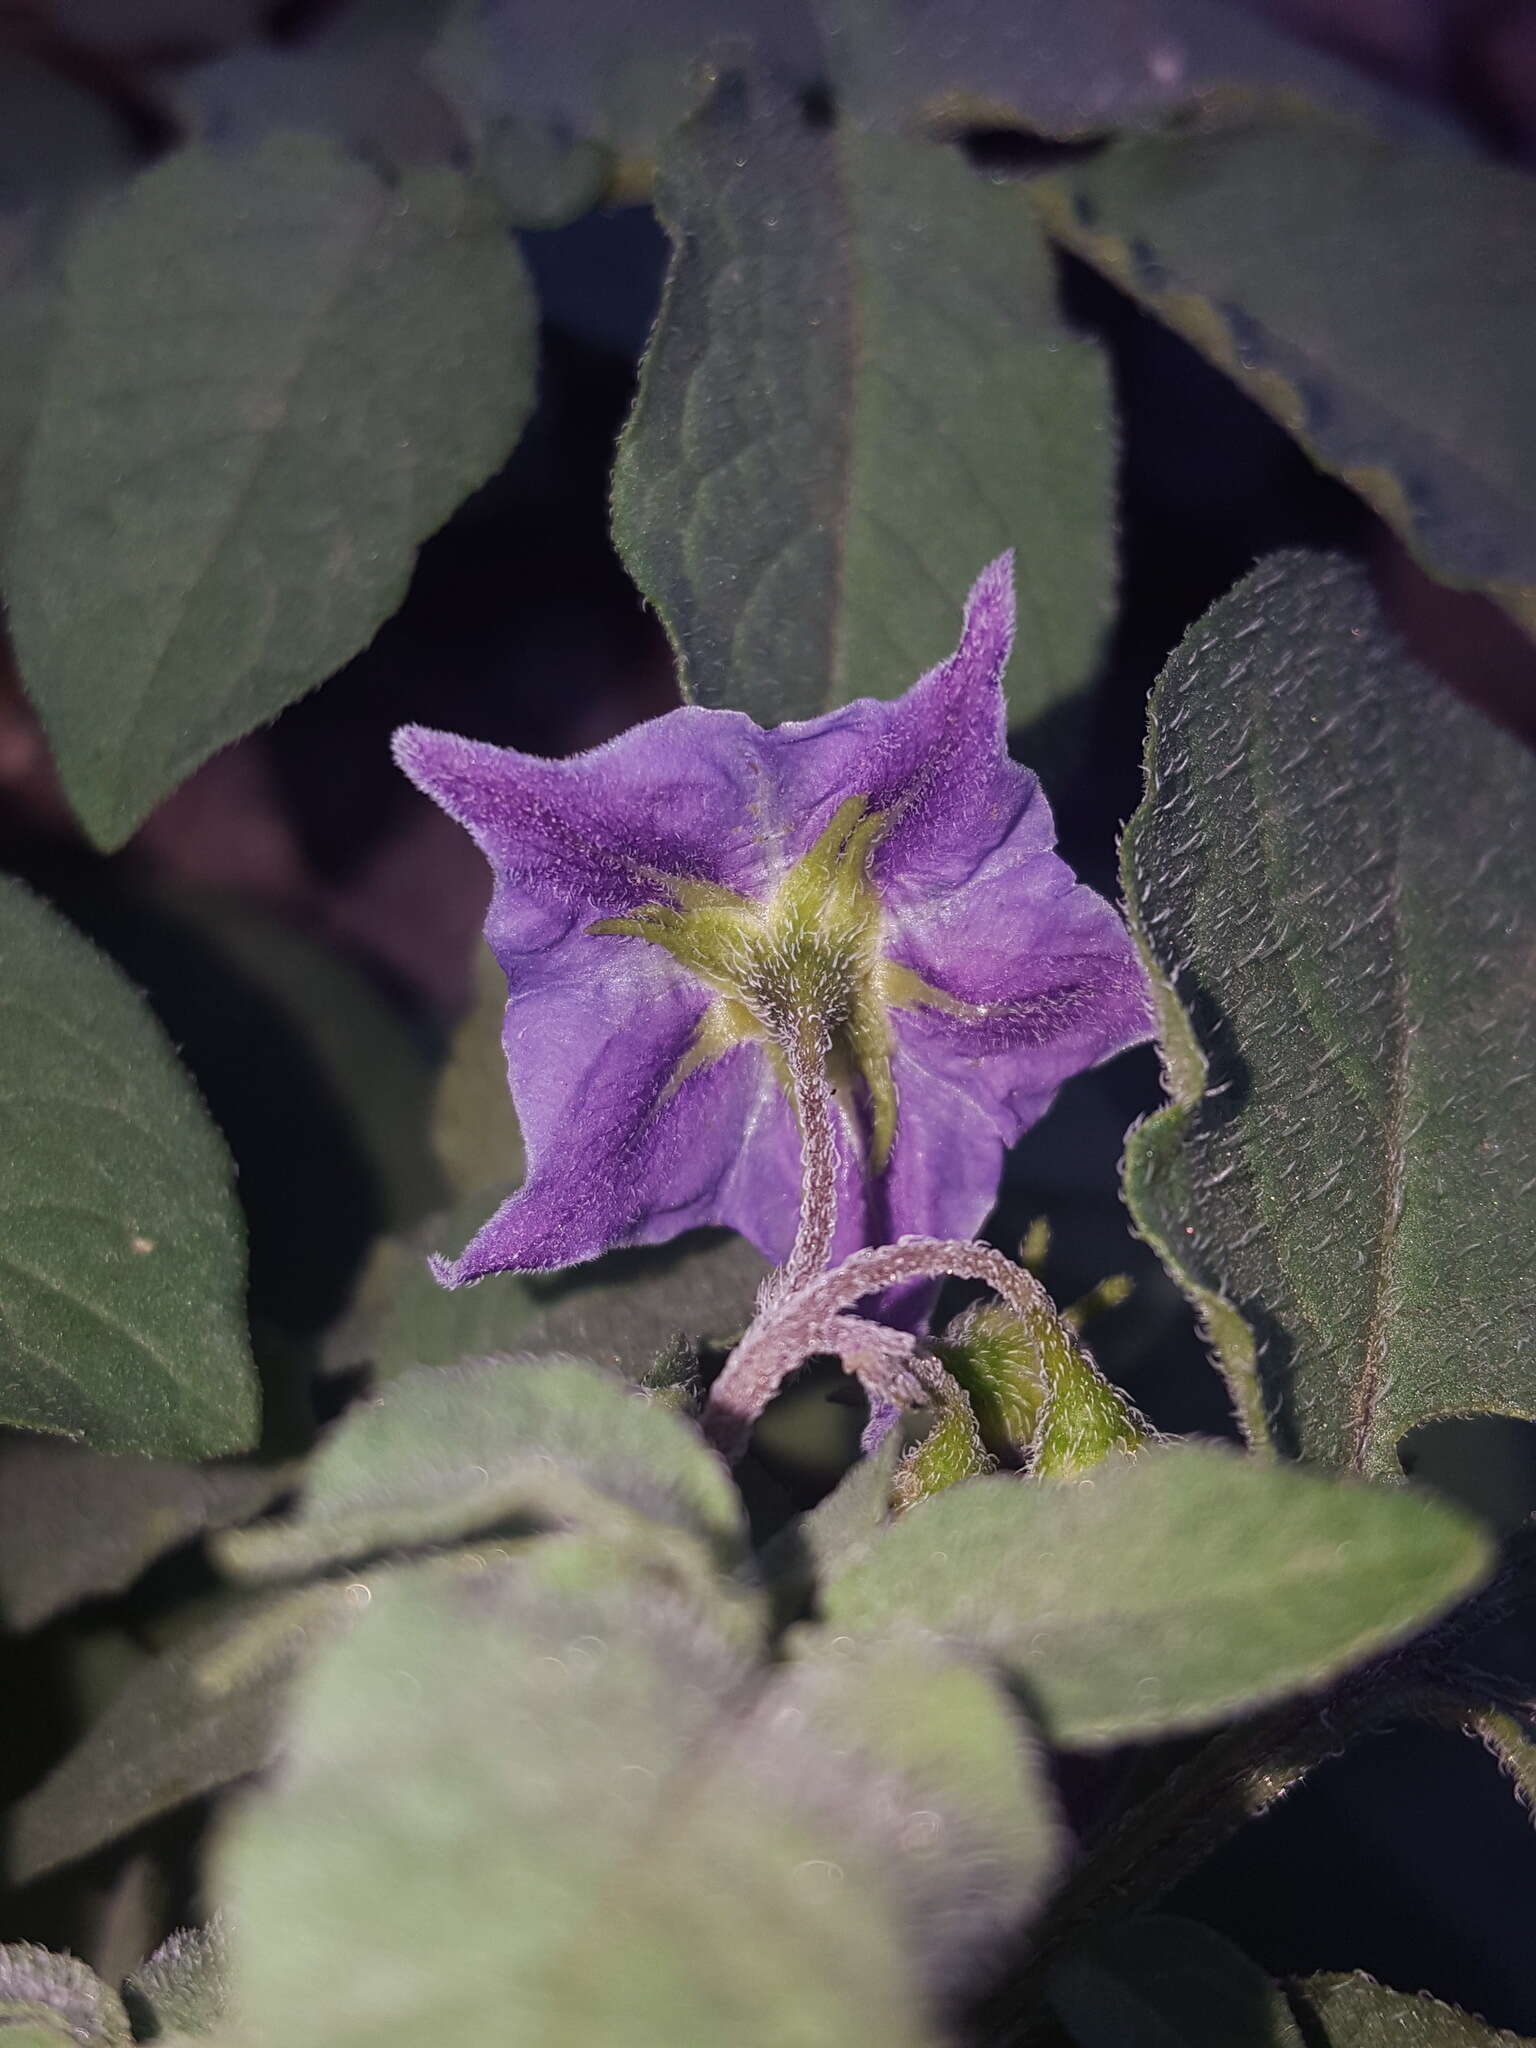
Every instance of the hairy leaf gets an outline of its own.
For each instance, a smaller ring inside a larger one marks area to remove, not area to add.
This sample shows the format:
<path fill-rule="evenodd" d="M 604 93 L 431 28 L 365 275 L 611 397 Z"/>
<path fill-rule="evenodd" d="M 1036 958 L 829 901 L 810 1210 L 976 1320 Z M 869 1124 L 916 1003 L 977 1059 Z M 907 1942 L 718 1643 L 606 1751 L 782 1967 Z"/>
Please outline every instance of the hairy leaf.
<path fill-rule="evenodd" d="M 1050 230 L 1179 330 L 1299 438 L 1315 461 L 1360 491 L 1436 577 L 1454 585 L 1483 587 L 1536 634 L 1536 354 L 1528 344 L 1536 319 L 1536 185 L 1524 171 L 1382 142 L 1353 125 L 1278 119 L 1229 132 L 1129 140 L 1033 188 Z"/>
<path fill-rule="evenodd" d="M 0 1420 L 80 1438 L 102 1451 L 203 1457 L 248 1448 L 257 1435 L 259 1395 L 244 1320 L 245 1241 L 228 1157 L 191 1084 L 140 999 L 97 950 L 17 883 L 0 880 L 0 1275 Z"/>
<path fill-rule="evenodd" d="M 1431 1418 L 1480 1410 L 1536 1416 L 1536 1335 L 1530 1317 L 1527 1250 L 1536 1232 L 1536 1100 L 1530 951 L 1536 934 L 1536 758 L 1412 665 L 1385 630 L 1364 573 L 1337 560 L 1290 555 L 1268 561 L 1192 629 L 1154 693 L 1147 753 L 1148 794 L 1124 841 L 1126 896 L 1157 995 L 1170 1106 L 1139 1130 L 1127 1150 L 1126 1189 L 1137 1222 L 1197 1302 L 1249 1426 L 1303 1457 L 1395 1476 L 1402 1435 Z"/>
<path fill-rule="evenodd" d="M 1147 1915 L 1111 1926 L 1079 1947 L 1052 1970 L 1048 1984 L 1049 2003 L 1078 2048 L 1305 2048 L 1282 1989 L 1224 1937 L 1197 1923 L 1163 1915 Z"/>
<path fill-rule="evenodd" d="M 1444 125 L 1413 101 L 1373 82 L 1366 74 L 1284 34 L 1265 14 L 1211 0 L 1011 0 L 1003 7 L 990 0 L 816 0 L 828 60 L 841 102 L 862 119 L 893 127 L 924 122 L 939 129 L 1015 127 L 1062 140 L 1095 137 L 1123 127 L 1156 127 L 1185 111 L 1247 105 L 1259 97 L 1303 98 L 1367 116 L 1395 129 L 1422 130 Z"/>
<path fill-rule="evenodd" d="M 183 1929 L 173 1933 L 125 1983 L 125 1997 L 139 2022 L 141 2015 L 153 2028 L 152 2038 L 213 2035 L 228 2006 L 228 1967 L 227 1940 L 220 1920 L 206 1926 Z"/>
<path fill-rule="evenodd" d="M 1319 1685 L 1424 1626 L 1485 1579 L 1494 1553 L 1475 1523 L 1433 1498 L 1265 1463 L 1214 1446 L 1187 1444 L 1153 1449 L 1099 1466 L 1090 1485 L 1039 1484 L 1008 1475 L 965 1481 L 910 1510 L 864 1554 L 823 1584 L 820 1611 L 831 1629 L 919 1629 L 988 1650 L 1028 1693 L 1053 1739 L 1072 1746 L 1112 1742 L 1209 1725 L 1226 1715 Z"/>
<path fill-rule="evenodd" d="M 372 1401 L 349 1411 L 309 1463 L 300 1506 L 291 1519 L 224 1533 L 213 1545 L 222 1564 L 242 1578 L 287 1577 L 392 1552 L 461 1540 L 500 1528 L 586 1520 L 609 1526 L 616 1506 L 695 1539 L 724 1566 L 739 1563 L 745 1551 L 740 1502 L 724 1466 L 691 1425 L 592 1365 L 570 1359 L 525 1357 L 421 1370 L 395 1380 Z"/>
<path fill-rule="evenodd" d="M 631 570 L 657 608 L 677 649 L 684 692 L 705 704 L 738 706 L 765 723 L 810 716 L 859 696 L 895 696 L 953 648 L 964 597 L 980 567 L 1008 546 L 1016 547 L 1021 631 L 1008 689 L 1015 719 L 1035 718 L 1083 682 L 1095 661 L 1111 600 L 1113 432 L 1105 368 L 1097 346 L 1073 336 L 1057 315 L 1051 258 L 1020 190 L 992 185 L 940 147 L 809 123 L 796 105 L 729 77 L 663 156 L 656 203 L 676 247 L 664 302 L 614 476 L 614 531 Z"/>
<path fill-rule="evenodd" d="M 1316 1976 L 1298 1980 L 1288 1986 L 1290 1998 L 1314 2048 L 1531 2048 L 1526 2038 L 1494 2028 L 1483 2021 L 1423 1994 L 1407 1994 L 1380 1986 L 1364 1975 Z"/>
<path fill-rule="evenodd" d="M 1479 1739 L 1497 1763 L 1526 1818 L 1536 1824 L 1536 1736 L 1529 1715 L 1517 1715 L 1489 1705 L 1468 1712 L 1463 1723 L 1466 1733 Z"/>
<path fill-rule="evenodd" d="M 745 2048 L 871 2039 L 902 2048 L 929 2039 L 916 1995 L 918 1974 L 943 1976 L 949 1910 L 964 1896 L 980 1923 L 1026 1908 L 1056 1850 L 1047 1794 L 1009 1708 L 981 1675 L 958 1666 L 879 1660 L 785 1672 L 753 1706 L 749 1666 L 689 1605 L 615 1571 L 613 1558 L 560 1538 L 536 1562 L 470 1582 L 384 1586 L 348 1643 L 314 1669 L 299 1698 L 293 1754 L 278 1783 L 249 1804 L 223 1844 L 217 1887 L 229 1906 L 237 2006 L 257 2031 L 297 2048 L 499 2038 L 509 2024 L 538 2039 L 611 2044 L 726 2040 Z M 902 1713 L 907 1692 L 928 1711 Z"/>
<path fill-rule="evenodd" d="M 240 160 L 192 147 L 153 169 L 83 224 L 71 248 L 44 383 L 5 555 L 10 622 L 24 679 L 44 718 L 67 793 L 99 845 L 118 846 L 168 789 L 222 745 L 273 716 L 355 654 L 402 599 L 417 547 L 507 456 L 532 402 L 533 318 L 525 275 L 488 202 L 450 171 L 413 172 L 393 188 L 328 144 L 284 136 Z"/>
<path fill-rule="evenodd" d="M 350 1588 L 333 1584 L 289 1590 L 219 1617 L 129 1677 L 76 1747 L 14 1810 L 8 1857 L 10 1876 L 19 1883 L 92 1852 L 156 1818 L 265 1766 L 277 1752 L 282 1710 L 295 1663 L 322 1631 L 336 1627 L 356 1609 Z"/>
<path fill-rule="evenodd" d="M 86 2048 L 128 2048 L 131 2037 L 127 2015 L 117 1994 L 76 1958 L 25 1942 L 0 1946 L 0 2033 L 9 2048 L 45 2048 L 45 2044 L 70 2043 Z"/>

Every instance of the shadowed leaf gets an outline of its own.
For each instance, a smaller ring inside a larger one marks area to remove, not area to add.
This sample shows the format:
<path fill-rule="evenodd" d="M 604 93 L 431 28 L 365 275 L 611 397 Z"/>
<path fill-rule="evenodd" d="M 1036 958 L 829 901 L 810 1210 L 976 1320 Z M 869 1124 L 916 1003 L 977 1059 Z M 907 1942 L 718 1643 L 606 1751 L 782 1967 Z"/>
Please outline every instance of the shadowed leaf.
<path fill-rule="evenodd" d="M 191 1083 L 138 995 L 96 949 L 17 883 L 0 880 L 0 1016 L 3 1020 L 3 1086 L 0 1090 L 0 1420 L 84 1439 L 101 1451 L 202 1457 L 248 1448 L 258 1433 L 258 1392 L 244 1318 L 245 1239 L 228 1156 Z"/>
<path fill-rule="evenodd" d="M 739 707 L 765 723 L 810 716 L 860 696 L 894 697 L 952 650 L 965 596 L 979 568 L 1005 548 L 1016 547 L 1021 632 L 1008 683 L 1013 719 L 1033 719 L 1083 683 L 1095 662 L 1112 595 L 1112 418 L 1103 358 L 1059 320 L 1050 255 L 1020 190 L 993 186 L 946 149 L 809 123 L 796 105 L 731 76 L 667 148 L 656 203 L 676 246 L 662 311 L 615 470 L 614 527 L 622 553 L 674 640 L 684 691 L 701 703 Z"/>
<path fill-rule="evenodd" d="M 191 147 L 151 170 L 81 225 L 65 258 L 63 288 L 5 554 L 10 623 L 24 680 L 43 717 L 68 795 L 99 845 L 118 846 L 167 790 L 223 744 L 276 715 L 362 648 L 404 595 L 417 547 L 508 455 L 531 405 L 534 332 L 526 275 L 486 199 L 447 170 L 410 173 L 395 188 L 320 141 L 288 136 L 234 161 Z"/>
<path fill-rule="evenodd" d="M 1195 626 L 1168 665 L 1152 701 L 1146 796 L 1123 845 L 1127 901 L 1156 992 L 1170 1105 L 1129 1142 L 1125 1189 L 1138 1224 L 1196 1301 L 1248 1425 L 1305 1458 L 1392 1477 L 1404 1433 L 1432 1418 L 1481 1410 L 1536 1416 L 1536 1365 L 1526 1251 L 1536 1233 L 1536 1109 L 1531 966 L 1536 930 L 1536 757 L 1409 662 L 1385 628 L 1364 573 L 1334 559 L 1282 555 L 1265 564 Z"/>
<path fill-rule="evenodd" d="M 1528 344 L 1536 319 L 1536 187 L 1528 173 L 1442 152 L 1389 145 L 1350 125 L 1290 120 L 1204 135 L 1131 139 L 1032 188 L 1051 232 L 1178 329 L 1294 434 L 1316 462 L 1365 496 L 1433 575 L 1452 585 L 1484 588 L 1536 634 L 1536 354 Z"/>

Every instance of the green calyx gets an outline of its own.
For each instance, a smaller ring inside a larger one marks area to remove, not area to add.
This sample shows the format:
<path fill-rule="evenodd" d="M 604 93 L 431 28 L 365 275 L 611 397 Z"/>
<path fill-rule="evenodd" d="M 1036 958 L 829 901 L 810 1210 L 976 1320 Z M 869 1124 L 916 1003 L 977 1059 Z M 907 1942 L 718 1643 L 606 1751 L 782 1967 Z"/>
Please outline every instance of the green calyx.
<path fill-rule="evenodd" d="M 1028 1319 L 1001 1303 L 987 1303 L 966 1310 L 931 1347 L 966 1395 L 975 1413 L 983 1444 L 994 1456 L 1016 1461 L 1030 1453 L 1030 1470 L 1038 1477 L 1073 1478 L 1116 1452 L 1132 1452 L 1145 1440 L 1145 1426 L 1120 1393 L 1102 1376 L 1065 1321 L 1043 1310 Z"/>
<path fill-rule="evenodd" d="M 898 1107 L 892 1074 L 889 1009 L 899 1002 L 945 999 L 881 955 L 882 915 L 868 867 L 885 822 L 855 796 L 842 804 L 816 841 L 763 901 L 683 877 L 664 878 L 672 902 L 657 902 L 587 927 L 591 935 L 636 937 L 661 946 L 717 995 L 672 1083 L 675 1087 L 692 1070 L 745 1041 L 765 1041 L 774 1054 L 781 1081 L 792 1094 L 783 1049 L 800 1046 L 820 1052 L 833 1085 L 848 1091 L 858 1082 L 867 1098 L 873 1163 L 877 1171 L 889 1160 Z"/>

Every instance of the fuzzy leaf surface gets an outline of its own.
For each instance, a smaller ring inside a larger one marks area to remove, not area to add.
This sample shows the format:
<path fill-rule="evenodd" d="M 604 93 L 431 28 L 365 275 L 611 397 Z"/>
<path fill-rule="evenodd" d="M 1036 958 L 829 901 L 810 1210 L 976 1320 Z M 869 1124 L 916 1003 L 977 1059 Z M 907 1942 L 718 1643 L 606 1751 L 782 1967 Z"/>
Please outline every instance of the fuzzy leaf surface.
<path fill-rule="evenodd" d="M 1316 1976 L 1295 1981 L 1288 1987 L 1292 2005 L 1307 2027 L 1307 2039 L 1319 2048 L 1531 2048 L 1528 2039 L 1488 2025 L 1485 2021 L 1422 1994 L 1409 1994 L 1383 1987 L 1364 1975 Z"/>
<path fill-rule="evenodd" d="M 19 884 L 0 879 L 0 1292 L 0 1420 L 82 1439 L 98 1450 L 196 1458 L 247 1449 L 257 1435 L 259 1396 L 245 1320 L 245 1235 L 228 1155 L 191 1082 L 137 993 L 92 945 Z"/>
<path fill-rule="evenodd" d="M 69 799 L 100 846 L 117 847 L 168 790 L 222 745 L 270 719 L 362 649 L 403 597 L 417 548 L 507 456 L 532 405 L 534 325 L 527 277 L 488 200 L 451 171 L 412 172 L 393 188 L 335 147 L 287 135 L 238 160 L 190 147 L 151 169 L 82 224 L 71 247 L 4 560 L 10 623 L 25 684 L 43 716 Z"/>
<path fill-rule="evenodd" d="M 1431 573 L 1451 585 L 1483 588 L 1536 634 L 1536 357 L 1528 343 L 1536 318 L 1536 183 L 1525 172 L 1431 149 L 1402 147 L 1343 123 L 1271 120 L 1211 134 L 1133 138 L 1033 188 L 1050 231 L 1183 334 L 1296 436 L 1314 460 L 1365 496 Z"/>
<path fill-rule="evenodd" d="M 1286 554 L 1267 561 L 1195 626 L 1170 661 L 1152 699 L 1145 798 L 1123 845 L 1127 902 L 1155 990 L 1170 1103 L 1128 1145 L 1125 1188 L 1136 1221 L 1198 1304 L 1248 1426 L 1296 1456 L 1395 1477 L 1401 1437 L 1432 1418 L 1481 1411 L 1536 1416 L 1536 1330 L 1530 1315 L 1528 1247 L 1536 1236 L 1536 1027 L 1529 993 L 1536 928 L 1536 757 L 1412 664 L 1384 626 L 1364 573 L 1337 559 Z"/>
<path fill-rule="evenodd" d="M 502 1528 L 588 1519 L 616 1506 L 694 1539 L 725 1566 L 739 1562 L 746 1546 L 740 1504 L 725 1467 L 690 1424 L 593 1365 L 571 1359 L 518 1357 L 423 1369 L 390 1382 L 373 1401 L 352 1408 L 309 1462 L 301 1504 L 292 1518 L 225 1533 L 214 1542 L 221 1563 L 242 1578 L 288 1577 L 389 1552 L 457 1541 Z"/>
<path fill-rule="evenodd" d="M 1111 1743 L 1206 1726 L 1230 1714 L 1315 1687 L 1428 1624 L 1487 1577 L 1493 1548 L 1476 1523 L 1432 1498 L 1266 1463 L 1206 1444 L 1152 1448 L 1098 1467 L 1090 1484 L 1041 1483 L 1000 1476 L 966 1480 L 912 1508 L 844 1571 L 833 1571 L 821 1589 L 821 1612 L 828 1628 L 867 1631 L 916 1629 L 988 1651 L 1029 1695 L 1052 1739 L 1071 1746 Z"/>
<path fill-rule="evenodd" d="M 684 692 L 701 703 L 745 709 L 762 724 L 812 716 L 860 696 L 895 697 L 952 649 L 965 595 L 983 563 L 1016 547 L 1021 633 L 1008 684 L 1014 720 L 1034 719 L 1085 682 L 1096 658 L 1113 591 L 1113 425 L 1105 366 L 1097 346 L 1073 335 L 1058 316 L 1050 252 L 1020 191 L 989 184 L 956 154 L 932 145 L 809 123 L 795 103 L 730 76 L 663 154 L 656 203 L 675 250 L 662 310 L 614 473 L 614 532 L 630 569 L 659 612 L 677 651 Z"/>
<path fill-rule="evenodd" d="M 980 1928 L 1026 1912 L 1057 1853 L 1049 1799 L 1015 1715 L 983 1674 L 911 1651 L 784 1671 L 761 1692 L 746 1686 L 753 1669 L 689 1604 L 616 1570 L 612 1553 L 560 1538 L 509 1570 L 456 1581 L 383 1586 L 347 1643 L 310 1672 L 297 1706 L 292 1754 L 278 1782 L 249 1803 L 224 1842 L 218 1885 L 230 1913 L 236 2007 L 259 2032 L 299 2048 L 497 2037 L 508 2014 L 537 2038 L 625 2048 L 662 2040 L 727 2040 L 751 2048 L 868 2038 L 907 2048 L 930 2040 L 918 1995 L 970 1949 Z M 963 1894 L 971 1918 L 943 1908 Z"/>

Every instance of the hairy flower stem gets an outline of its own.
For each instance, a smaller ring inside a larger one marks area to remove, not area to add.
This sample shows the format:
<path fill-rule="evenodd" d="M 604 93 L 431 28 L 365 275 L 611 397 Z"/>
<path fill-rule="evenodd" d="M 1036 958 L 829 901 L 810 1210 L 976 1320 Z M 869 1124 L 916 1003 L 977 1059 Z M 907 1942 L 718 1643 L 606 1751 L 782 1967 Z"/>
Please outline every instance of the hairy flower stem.
<path fill-rule="evenodd" d="M 836 1336 L 846 1325 L 841 1314 L 866 1296 L 910 1280 L 950 1276 L 982 1280 L 1024 1318 L 1056 1317 L 1054 1306 L 1040 1283 L 994 1248 L 980 1243 L 909 1237 L 889 1246 L 861 1249 L 831 1270 L 815 1272 L 798 1285 L 774 1290 L 711 1388 L 702 1419 L 706 1435 L 733 1462 L 744 1450 L 751 1428 L 785 1380 L 810 1356 L 824 1350 L 842 1353 Z"/>
<path fill-rule="evenodd" d="M 796 1237 L 788 1261 L 773 1283 L 773 1298 L 783 1300 L 825 1269 L 835 1234 L 837 1215 L 837 1140 L 833 1099 L 827 1076 L 827 1041 L 820 1027 L 806 1026 L 784 1035 L 779 1044 L 789 1070 L 802 1143 L 802 1199 Z"/>

